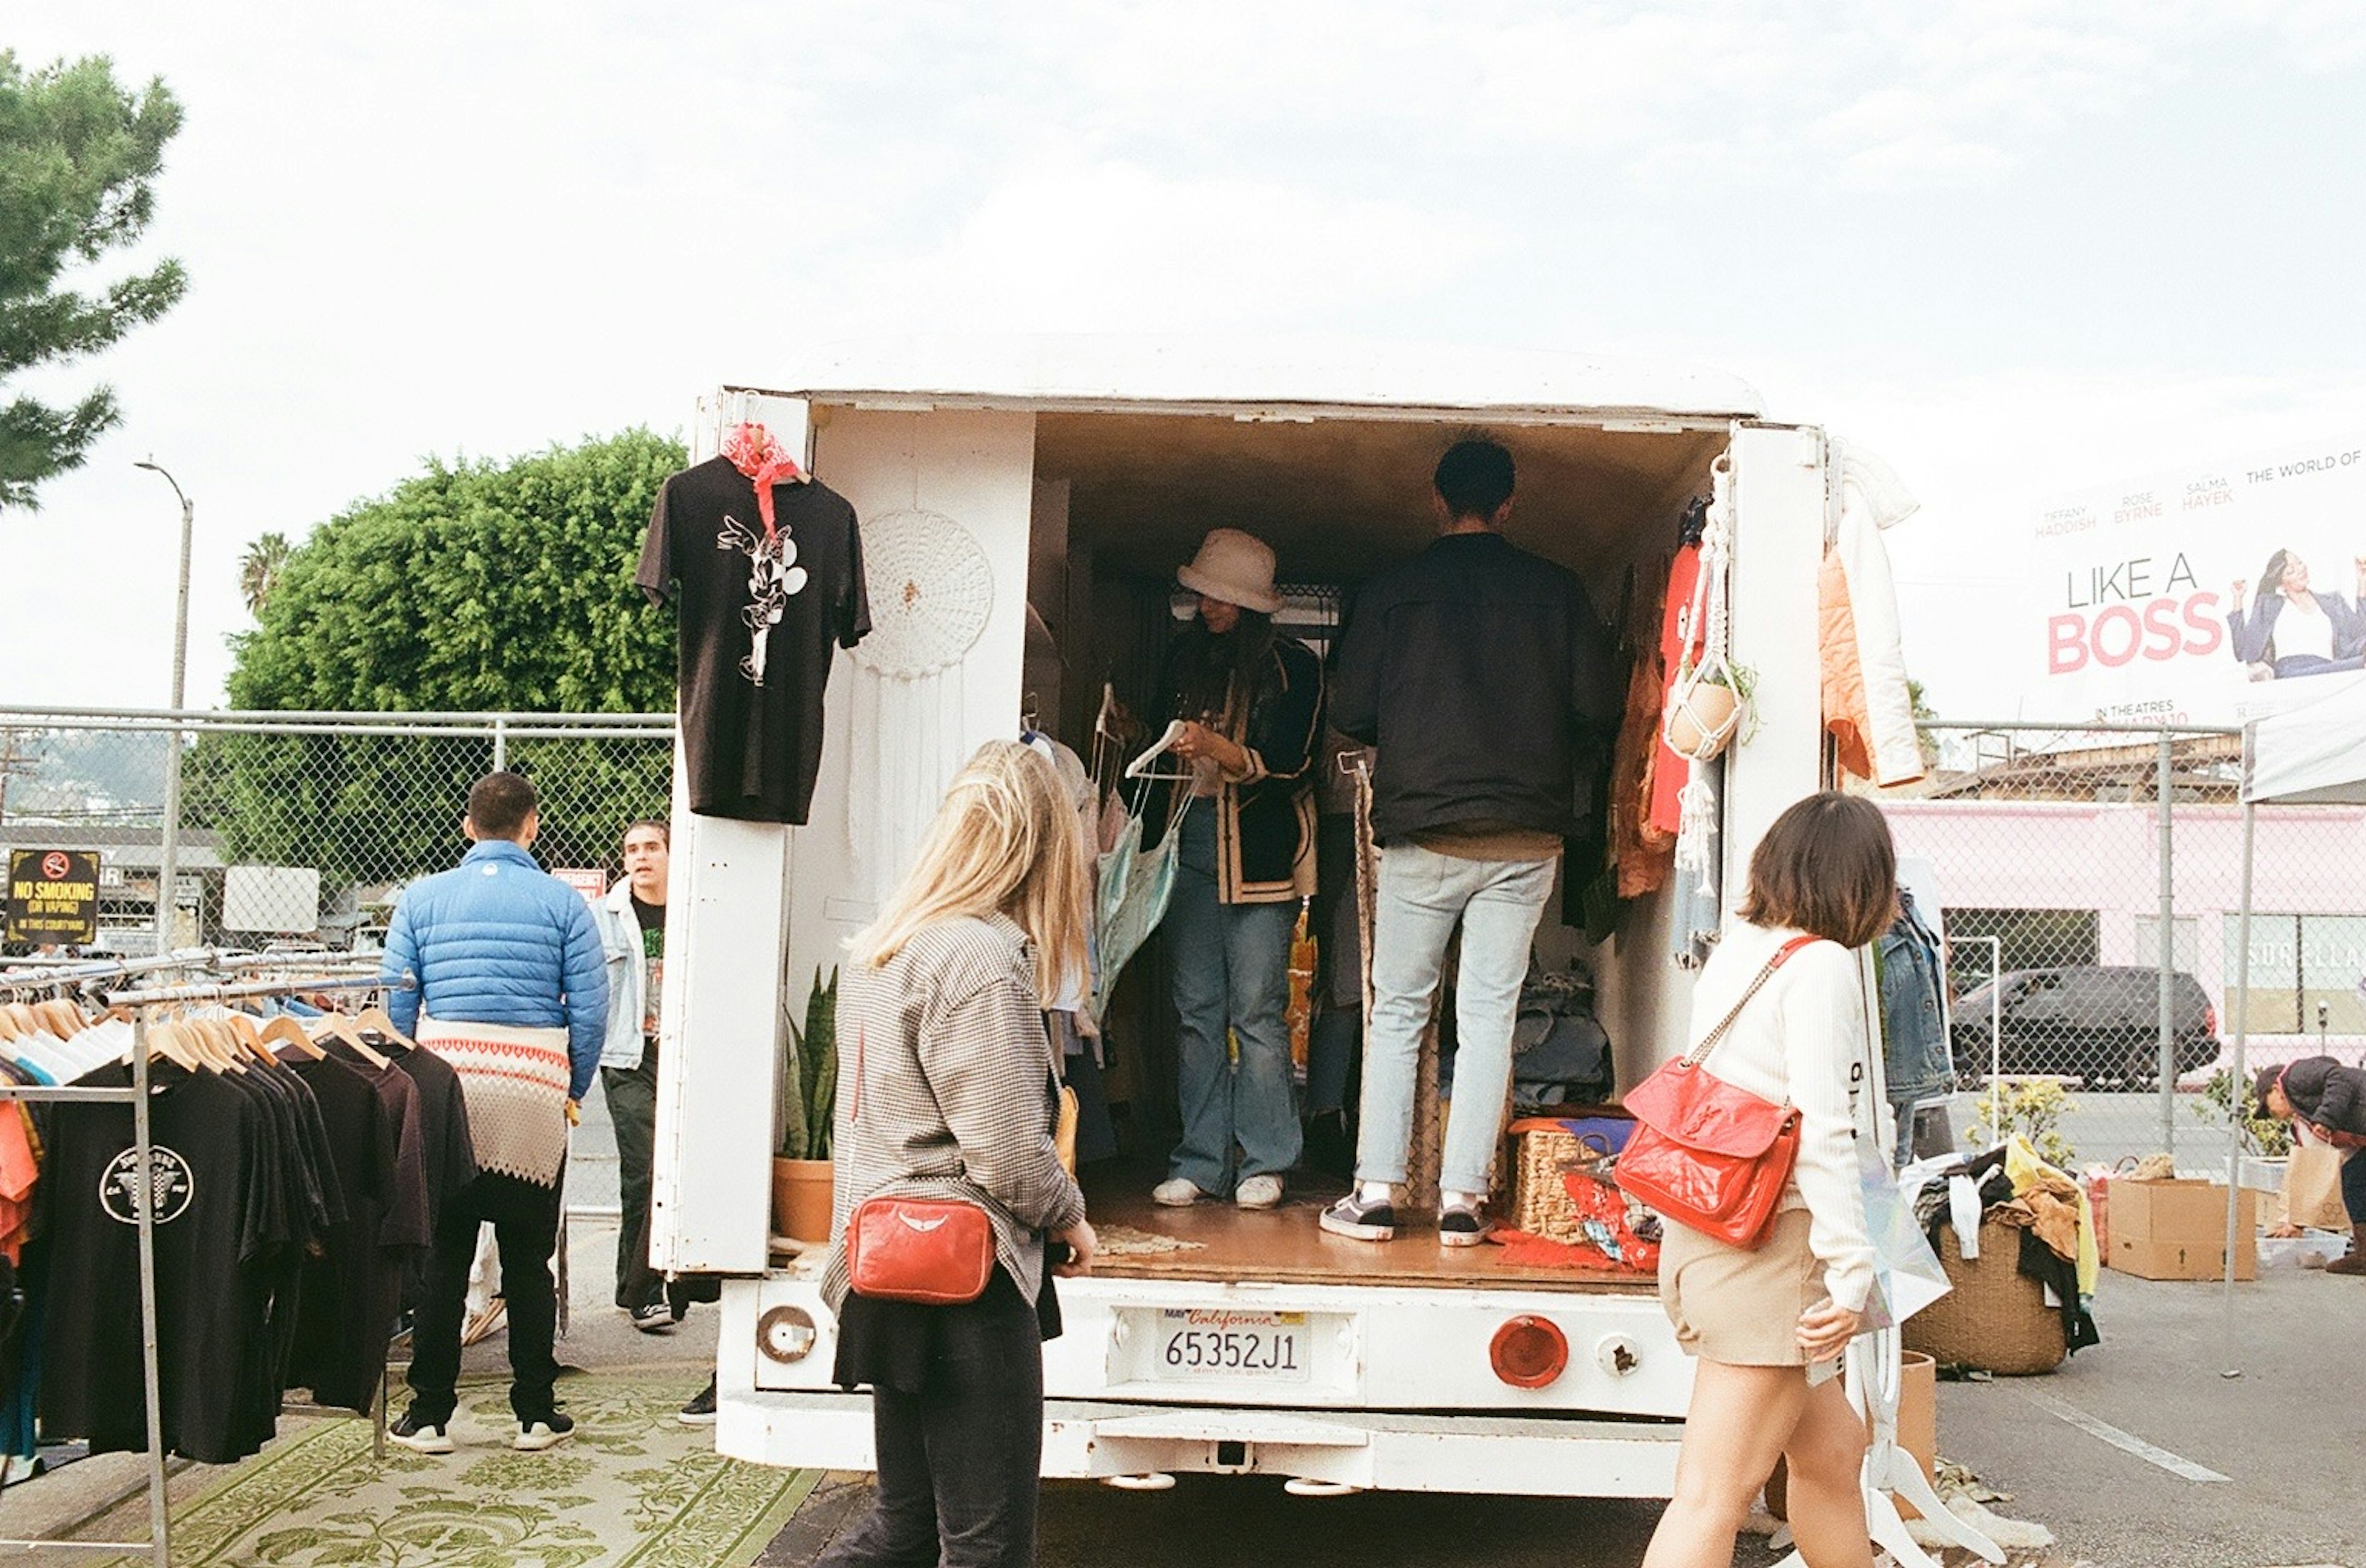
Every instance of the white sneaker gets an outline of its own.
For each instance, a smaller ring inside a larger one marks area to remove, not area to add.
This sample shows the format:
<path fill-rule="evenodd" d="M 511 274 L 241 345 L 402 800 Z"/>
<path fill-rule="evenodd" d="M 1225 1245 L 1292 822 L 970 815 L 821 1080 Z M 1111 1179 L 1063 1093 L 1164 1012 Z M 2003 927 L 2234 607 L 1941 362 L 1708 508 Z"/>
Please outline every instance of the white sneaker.
<path fill-rule="evenodd" d="M 1279 1175 L 1264 1174 L 1248 1178 L 1239 1183 L 1234 1195 L 1234 1202 L 1240 1209 L 1256 1211 L 1269 1210 L 1278 1205 L 1284 1193 L 1284 1180 Z"/>
<path fill-rule="evenodd" d="M 1189 1207 L 1200 1201 L 1207 1195 L 1189 1179 L 1177 1177 L 1163 1182 L 1154 1189 L 1152 1195 L 1154 1202 L 1167 1207 Z"/>

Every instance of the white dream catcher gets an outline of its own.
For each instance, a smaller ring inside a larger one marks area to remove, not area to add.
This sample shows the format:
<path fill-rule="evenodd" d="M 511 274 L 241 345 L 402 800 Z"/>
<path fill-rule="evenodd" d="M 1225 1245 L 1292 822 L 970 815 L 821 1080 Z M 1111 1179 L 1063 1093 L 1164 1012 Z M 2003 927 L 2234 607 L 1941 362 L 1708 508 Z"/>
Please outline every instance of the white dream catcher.
<path fill-rule="evenodd" d="M 1679 872 L 1700 875 L 1705 892 L 1713 886 L 1711 844 L 1717 831 L 1718 811 L 1713 774 L 1707 767 L 1752 720 L 1750 673 L 1730 663 L 1729 579 L 1733 484 L 1729 457 L 1720 456 L 1712 467 L 1712 499 L 1704 517 L 1699 570 L 1680 631 L 1680 647 L 1687 650 L 1671 684 L 1662 720 L 1662 739 L 1670 750 L 1691 763 L 1681 792 L 1676 863 Z M 1701 628 L 1699 654 L 1692 655 L 1694 627 Z"/>
<path fill-rule="evenodd" d="M 848 829 L 859 879 L 868 885 L 874 906 L 904 874 L 948 784 L 968 756 L 963 663 L 982 635 L 994 604 L 992 567 L 973 536 L 951 517 L 914 506 L 864 522 L 861 538 L 873 629 L 851 653 L 859 673 L 854 694 L 854 732 L 873 751 L 872 786 L 851 791 Z"/>

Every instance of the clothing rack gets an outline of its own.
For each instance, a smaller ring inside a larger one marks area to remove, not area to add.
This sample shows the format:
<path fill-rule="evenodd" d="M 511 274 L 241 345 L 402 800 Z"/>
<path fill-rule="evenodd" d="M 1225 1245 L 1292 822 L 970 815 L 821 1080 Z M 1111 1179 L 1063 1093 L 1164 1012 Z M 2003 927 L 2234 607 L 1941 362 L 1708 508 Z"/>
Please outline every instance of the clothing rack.
<path fill-rule="evenodd" d="M 0 1539 L 0 1548 L 145 1554 L 153 1568 L 170 1568 L 170 1532 L 158 1340 L 152 1185 L 134 1183 L 143 1388 L 147 1440 L 144 1453 L 150 1520 L 149 1539 L 141 1542 L 62 1539 Z M 129 988 L 102 994 L 103 1005 L 141 1009 L 157 1004 L 383 988 L 381 978 L 346 974 L 321 974 L 335 965 L 333 958 L 314 958 L 307 978 L 200 983 Z M 132 1109 L 135 1168 L 143 1172 L 152 1168 L 153 1145 L 150 1107 L 151 1059 L 144 1012 L 133 1012 L 132 1084 L 125 1089 L 0 1085 L 0 1104 L 9 1100 L 128 1102 Z M 0 990 L 45 989 L 184 969 L 232 970 L 242 959 L 207 950 L 85 967 L 71 974 L 48 974 L 34 979 L 0 978 Z M 376 1404 L 376 1453 L 385 1455 L 385 1384 Z M 271 955 L 243 955 L 247 963 Z"/>

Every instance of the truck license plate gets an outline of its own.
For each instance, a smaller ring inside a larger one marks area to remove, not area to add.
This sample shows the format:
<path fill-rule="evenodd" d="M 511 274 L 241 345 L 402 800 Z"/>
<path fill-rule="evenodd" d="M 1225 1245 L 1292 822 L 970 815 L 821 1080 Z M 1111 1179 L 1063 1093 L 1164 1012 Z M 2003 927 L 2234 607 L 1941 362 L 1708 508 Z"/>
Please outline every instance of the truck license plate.
<path fill-rule="evenodd" d="M 1168 1382 L 1234 1381 L 1305 1382 L 1311 1379 L 1313 1344 L 1306 1314 L 1300 1313 L 1248 1313 L 1217 1309 L 1166 1309 L 1157 1314 L 1148 1371 L 1151 1377 Z"/>

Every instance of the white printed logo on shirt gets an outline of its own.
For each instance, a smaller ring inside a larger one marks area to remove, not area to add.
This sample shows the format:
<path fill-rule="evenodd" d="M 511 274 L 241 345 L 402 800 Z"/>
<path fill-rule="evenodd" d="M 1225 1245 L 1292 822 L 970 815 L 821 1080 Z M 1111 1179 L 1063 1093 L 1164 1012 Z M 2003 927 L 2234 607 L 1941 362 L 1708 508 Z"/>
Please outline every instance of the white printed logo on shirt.
<path fill-rule="evenodd" d="M 715 543 L 718 550 L 737 550 L 749 557 L 749 602 L 741 615 L 751 635 L 751 651 L 738 662 L 741 674 L 758 688 L 765 684 L 769 632 L 783 619 L 788 599 L 805 589 L 809 573 L 795 563 L 798 552 L 786 526 L 762 535 L 727 513 Z"/>
<path fill-rule="evenodd" d="M 193 1172 L 186 1160 L 175 1151 L 163 1145 L 152 1145 L 148 1181 L 156 1225 L 169 1224 L 187 1211 L 194 1195 Z M 102 1174 L 98 1194 L 101 1206 L 111 1218 L 129 1225 L 137 1225 L 137 1150 L 128 1148 L 114 1158 Z"/>

